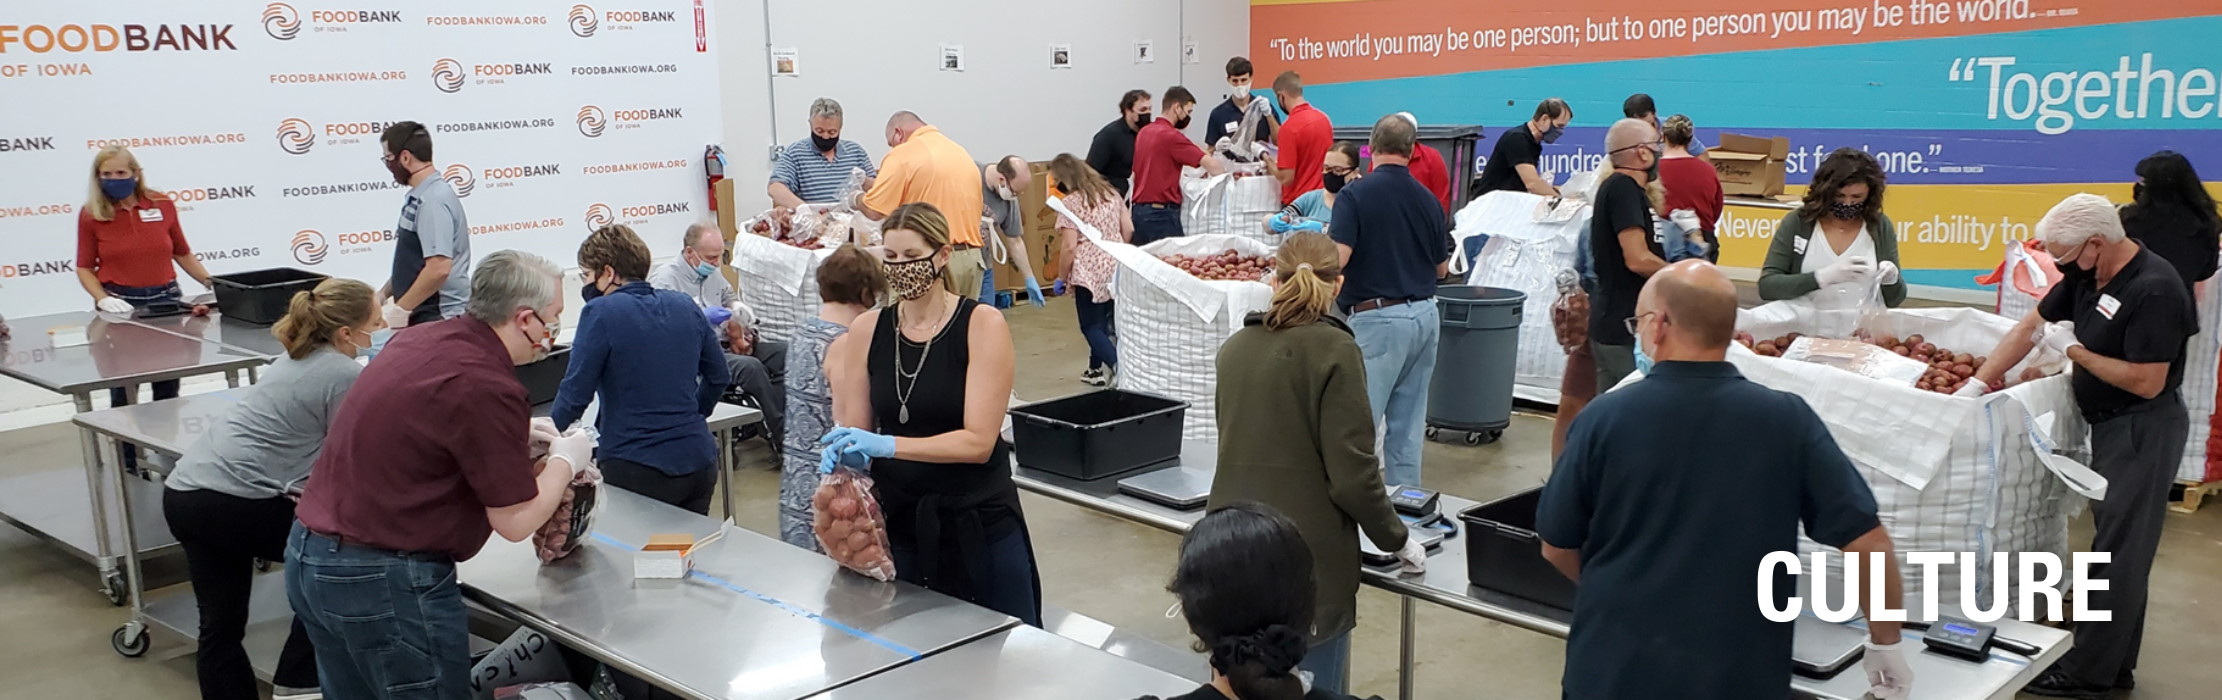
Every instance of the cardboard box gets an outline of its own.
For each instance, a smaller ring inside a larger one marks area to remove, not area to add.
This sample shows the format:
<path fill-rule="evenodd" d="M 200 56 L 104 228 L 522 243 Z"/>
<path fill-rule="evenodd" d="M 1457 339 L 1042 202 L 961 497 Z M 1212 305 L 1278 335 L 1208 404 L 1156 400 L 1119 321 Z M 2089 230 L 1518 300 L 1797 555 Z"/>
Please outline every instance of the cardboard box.
<path fill-rule="evenodd" d="M 1056 215 L 1047 206 L 1049 179 L 1046 162 L 1034 162 L 1031 167 L 1031 181 L 1029 187 L 1019 193 L 1019 209 L 1024 222 L 1024 239 L 1029 260 L 1035 269 L 1034 277 L 1045 287 L 1053 282 L 1050 264 L 1054 241 Z M 994 281 L 997 291 L 1016 291 L 1024 289 L 1024 276 L 1012 262 L 996 262 L 988 251 L 990 265 L 994 272 Z"/>
<path fill-rule="evenodd" d="M 741 289 L 737 270 L 730 265 L 731 248 L 738 233 L 738 225 L 741 220 L 735 187 L 735 180 L 729 178 L 719 181 L 715 187 L 715 194 L 717 210 L 717 223 L 728 249 L 727 258 L 721 266 L 722 273 L 735 289 Z"/>
<path fill-rule="evenodd" d="M 1724 194 L 1731 196 L 1760 197 L 1773 197 L 1781 194 L 1785 186 L 1785 165 L 1789 150 L 1789 143 L 1786 137 L 1765 138 L 1725 133 L 1720 135 L 1719 144 L 1707 150 L 1706 154 L 1714 165 Z"/>
<path fill-rule="evenodd" d="M 636 579 L 684 579 L 693 566 L 694 553 L 723 536 L 722 532 L 699 540 L 692 535 L 680 534 L 664 534 L 652 535 L 644 546 L 634 555 L 634 575 Z"/>

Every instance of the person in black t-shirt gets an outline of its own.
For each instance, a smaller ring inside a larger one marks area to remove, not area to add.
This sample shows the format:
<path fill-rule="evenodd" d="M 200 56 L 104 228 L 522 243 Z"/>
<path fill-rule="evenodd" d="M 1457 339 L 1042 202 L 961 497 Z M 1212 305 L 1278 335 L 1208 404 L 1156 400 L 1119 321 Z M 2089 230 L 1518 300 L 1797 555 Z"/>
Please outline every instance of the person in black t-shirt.
<path fill-rule="evenodd" d="M 2163 150 L 2147 157 L 2136 165 L 2138 181 L 2134 189 L 2134 203 L 2121 209 L 2121 218 L 2126 234 L 2171 264 L 2188 288 L 2213 276 L 2217 269 L 2218 255 L 2222 255 L 2222 215 L 2189 160 L 2178 153 Z"/>
<path fill-rule="evenodd" d="M 1571 119 L 1572 109 L 1560 98 L 1547 98 L 1540 103 L 1530 121 L 1501 134 L 1474 185 L 1474 197 L 1498 190 L 1525 191 L 1544 196 L 1557 196 L 1557 189 L 1538 169 L 1542 145 L 1555 142 Z"/>
<path fill-rule="evenodd" d="M 2037 347 L 2041 323 L 2069 322 L 2073 327 L 2045 330 L 2041 342 L 2048 354 L 2063 355 L 2075 365 L 2071 385 L 2078 408 L 2091 426 L 2092 468 L 2107 479 L 2105 498 L 2092 504 L 2094 531 L 2092 550 L 2111 553 L 2111 561 L 2093 572 L 2107 587 L 2089 592 L 2090 609 L 2111 611 L 2111 622 L 2076 620 L 2072 649 L 2022 692 L 2051 697 L 2106 698 L 2113 690 L 2131 688 L 2145 619 L 2150 572 L 2159 543 L 2171 480 L 2183 457 L 2189 433 L 2189 416 L 2179 390 L 2183 374 L 2186 342 L 2198 329 L 2197 317 L 2180 276 L 2159 256 L 2127 236 L 2111 202 L 2095 194 L 2076 194 L 2053 207 L 2036 226 L 2036 233 L 2066 275 L 1989 355 L 1989 361 L 1959 393 L 1977 397 L 2001 383 L 2006 373 Z"/>
<path fill-rule="evenodd" d="M 1236 502 L 1206 515 L 1183 537 L 1174 577 L 1167 589 L 1175 596 L 1189 628 L 1208 650 L 1212 682 L 1171 700 L 1348 700 L 1348 696 L 1317 689 L 1308 691 L 1295 670 L 1304 657 L 1315 605 L 1311 552 L 1295 523 L 1271 507 L 1254 502 Z M 1159 700 L 1152 695 L 1137 700 Z"/>
<path fill-rule="evenodd" d="M 1105 125 L 1094 136 L 1085 161 L 1123 195 L 1127 194 L 1134 157 L 1135 143 L 1141 129 L 1152 120 L 1151 94 L 1144 90 L 1136 89 L 1125 92 L 1120 101 L 1121 118 Z"/>
<path fill-rule="evenodd" d="M 1646 278 L 1666 266 L 1663 248 L 1654 233 L 1652 207 L 1646 190 L 1649 169 L 1659 161 L 1659 135 L 1646 121 L 1624 118 L 1609 128 L 1605 146 L 1615 170 L 1599 187 L 1593 206 L 1589 244 L 1598 287 L 1592 295 L 1588 331 L 1597 370 L 1597 392 L 1608 392 L 1635 369 L 1635 341 L 1624 322 L 1634 316 L 1637 298 Z"/>

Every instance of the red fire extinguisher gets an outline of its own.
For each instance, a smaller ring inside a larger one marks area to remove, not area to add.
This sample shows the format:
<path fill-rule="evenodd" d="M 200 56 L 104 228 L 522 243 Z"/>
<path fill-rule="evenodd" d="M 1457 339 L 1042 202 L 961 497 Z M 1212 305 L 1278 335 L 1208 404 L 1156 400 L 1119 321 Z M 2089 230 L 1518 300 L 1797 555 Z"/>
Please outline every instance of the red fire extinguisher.
<path fill-rule="evenodd" d="M 721 147 L 713 144 L 706 146 L 704 165 L 706 169 L 710 208 L 713 212 L 717 211 L 717 184 L 724 179 L 725 157 Z"/>

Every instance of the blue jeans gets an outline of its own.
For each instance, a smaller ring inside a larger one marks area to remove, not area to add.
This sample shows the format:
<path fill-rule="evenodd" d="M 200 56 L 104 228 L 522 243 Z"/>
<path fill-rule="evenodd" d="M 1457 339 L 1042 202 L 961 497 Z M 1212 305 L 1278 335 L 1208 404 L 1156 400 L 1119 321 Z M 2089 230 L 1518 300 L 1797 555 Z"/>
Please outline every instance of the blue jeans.
<path fill-rule="evenodd" d="M 1316 691 L 1326 691 L 1339 696 L 1348 694 L 1348 687 L 1352 631 L 1346 631 L 1341 634 L 1312 646 L 1298 668 L 1312 674 L 1312 688 Z"/>
<path fill-rule="evenodd" d="M 1163 239 L 1185 236 L 1180 214 L 1182 209 L 1179 204 L 1137 204 L 1131 206 L 1134 229 L 1131 241 L 1132 245 L 1141 246 Z"/>
<path fill-rule="evenodd" d="M 443 555 L 398 553 L 343 543 L 309 531 L 296 521 L 289 536 L 284 572 L 290 605 L 313 641 L 324 696 L 332 700 L 462 700 L 471 697 L 471 667 L 466 614 L 453 562 Z"/>
<path fill-rule="evenodd" d="M 1117 364 L 1117 351 L 1113 328 L 1115 301 L 1096 301 L 1093 293 L 1085 287 L 1073 285 L 1074 295 L 1079 327 L 1089 347 L 1089 369 L 1115 368 Z"/>
<path fill-rule="evenodd" d="M 1432 298 L 1353 314 L 1348 322 L 1363 353 L 1370 407 L 1382 434 L 1381 459 L 1389 485 L 1421 486 L 1421 466 L 1427 397 L 1436 362 L 1440 332 L 1439 314 L 1436 302 Z"/>

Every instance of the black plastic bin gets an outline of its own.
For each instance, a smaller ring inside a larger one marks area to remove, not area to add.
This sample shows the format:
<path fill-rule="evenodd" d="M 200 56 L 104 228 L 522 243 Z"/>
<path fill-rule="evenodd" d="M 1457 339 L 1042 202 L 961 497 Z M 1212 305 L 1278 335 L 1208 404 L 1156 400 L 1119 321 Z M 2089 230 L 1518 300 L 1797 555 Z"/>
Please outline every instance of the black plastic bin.
<path fill-rule="evenodd" d="M 1473 197 L 1472 182 L 1479 173 L 1477 165 L 1478 144 L 1484 137 L 1484 128 L 1477 125 L 1421 125 L 1416 132 L 1417 145 L 1435 148 L 1443 158 L 1448 171 L 1453 212 L 1464 207 Z M 1332 130 L 1333 139 L 1366 145 L 1371 136 L 1371 124 L 1339 127 Z M 1359 170 L 1370 170 L 1370 159 L 1365 159 Z"/>
<path fill-rule="evenodd" d="M 568 369 L 570 345 L 559 345 L 547 357 L 514 368 L 515 376 L 528 392 L 528 403 L 535 406 L 554 401 L 559 386 Z"/>
<path fill-rule="evenodd" d="M 1541 539 L 1534 530 L 1541 489 L 1535 489 L 1471 507 L 1460 513 L 1459 518 L 1466 527 L 1467 564 L 1470 585 L 1506 593 L 1561 609 L 1572 610 L 1575 596 L 1575 583 L 1569 580 L 1542 556 L 1540 549 Z"/>
<path fill-rule="evenodd" d="M 211 275 L 210 284 L 217 303 L 225 318 L 256 325 L 271 325 L 284 316 L 296 292 L 311 290 L 329 276 L 296 268 L 275 268 L 238 273 Z"/>
<path fill-rule="evenodd" d="M 1120 474 L 1180 457 L 1182 425 L 1188 403 L 1160 396 L 1110 389 L 1027 404 L 1010 409 L 1017 460 L 1021 466 L 1077 479 L 1089 480 Z"/>

